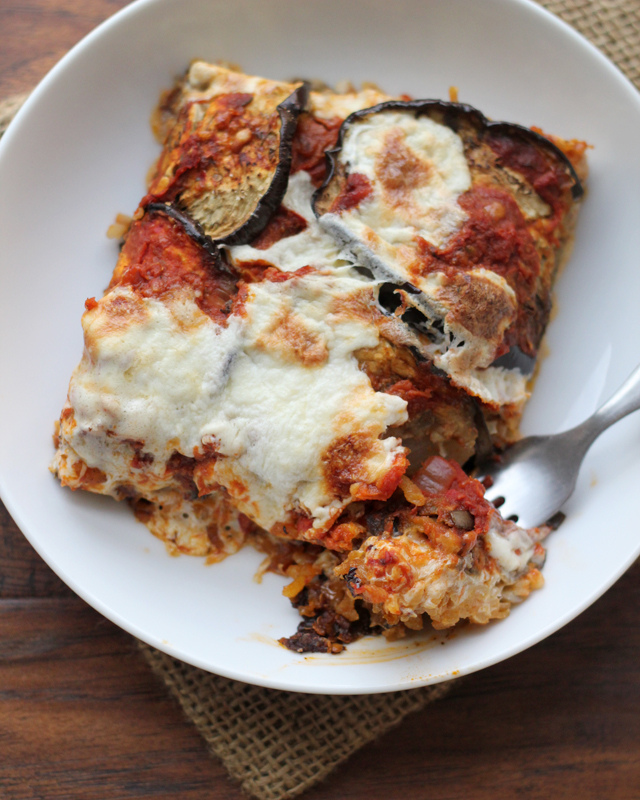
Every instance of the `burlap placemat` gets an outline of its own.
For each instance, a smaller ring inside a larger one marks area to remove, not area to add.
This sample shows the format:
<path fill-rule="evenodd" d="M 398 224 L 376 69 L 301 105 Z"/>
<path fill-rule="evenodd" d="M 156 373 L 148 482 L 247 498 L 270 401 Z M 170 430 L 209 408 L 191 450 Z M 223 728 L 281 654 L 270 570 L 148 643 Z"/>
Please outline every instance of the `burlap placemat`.
<path fill-rule="evenodd" d="M 163 680 L 180 703 L 187 716 L 195 725 L 215 755 L 222 759 L 230 775 L 239 781 L 247 792 L 261 800 L 279 800 L 296 796 L 322 779 L 354 752 L 398 723 L 408 714 L 419 710 L 448 691 L 449 685 L 445 684 L 400 693 L 362 696 L 320 696 L 260 688 L 203 672 L 142 644 L 141 649 L 152 668 Z"/>
<path fill-rule="evenodd" d="M 367 696 L 318 696 L 264 689 L 213 675 L 185 664 L 141 643 L 141 651 L 155 673 L 161 678 L 205 740 L 213 753 L 222 760 L 231 776 L 240 782 L 244 790 L 260 800 L 281 800 L 298 795 L 326 776 L 357 750 L 401 722 L 407 714 L 420 710 L 448 692 L 450 683 L 398 693 Z M 541 4 L 570 24 L 602 50 L 636 85 L 640 87 L 640 0 L 540 0 Z M 0 102 L 0 137 L 26 97 L 21 95 Z"/>
<path fill-rule="evenodd" d="M 640 0 L 537 0 L 540 4 L 572 26 L 595 45 L 616 64 L 619 69 L 640 89 Z"/>

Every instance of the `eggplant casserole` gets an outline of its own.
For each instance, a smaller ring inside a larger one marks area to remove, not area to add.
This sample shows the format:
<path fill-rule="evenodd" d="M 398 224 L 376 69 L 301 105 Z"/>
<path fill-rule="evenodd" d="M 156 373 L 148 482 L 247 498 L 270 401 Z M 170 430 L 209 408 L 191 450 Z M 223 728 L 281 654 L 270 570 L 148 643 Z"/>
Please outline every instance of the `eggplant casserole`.
<path fill-rule="evenodd" d="M 249 542 L 265 554 L 264 567 L 291 579 L 283 591 L 303 617 L 297 633 L 281 642 L 294 651 L 336 652 L 366 632 L 398 636 L 427 624 L 442 630 L 464 620 L 482 624 L 504 616 L 542 582 L 545 528 L 524 531 L 484 499 L 484 487 L 469 475 L 476 460 L 503 449 L 518 437 L 518 424 L 543 332 L 548 321 L 553 281 L 571 240 L 585 173 L 585 143 L 556 139 L 517 125 L 488 121 L 479 111 L 454 102 L 391 97 L 372 87 L 338 93 L 320 85 L 275 82 L 195 60 L 182 80 L 164 94 L 151 122 L 163 148 L 143 199 L 131 220 L 121 217 L 110 233 L 124 239 L 111 282 L 101 299 L 89 298 L 83 315 L 84 349 L 56 429 L 53 470 L 63 485 L 127 500 L 136 515 L 171 551 L 221 560 Z"/>

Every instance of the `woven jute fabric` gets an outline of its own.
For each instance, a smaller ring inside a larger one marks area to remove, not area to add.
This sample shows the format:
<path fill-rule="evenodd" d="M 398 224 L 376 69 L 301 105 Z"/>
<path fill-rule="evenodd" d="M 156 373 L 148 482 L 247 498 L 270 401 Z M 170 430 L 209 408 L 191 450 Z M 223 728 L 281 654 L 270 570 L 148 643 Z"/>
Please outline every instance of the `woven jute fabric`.
<path fill-rule="evenodd" d="M 145 645 L 139 646 L 152 669 L 162 680 L 206 741 L 212 752 L 222 760 L 231 776 L 240 782 L 246 792 L 261 800 L 280 800 L 296 796 L 327 776 L 334 768 L 363 746 L 398 724 L 409 714 L 418 711 L 447 693 L 450 683 L 398 693 L 367 696 L 316 696 L 260 688 L 210 674 L 181 662 Z M 636 86 L 640 88 L 640 0 L 543 0 L 541 4 L 571 25 L 605 53 Z M 27 95 L 10 98 L 0 103 L 0 135 L 1 135 Z"/>
<path fill-rule="evenodd" d="M 355 751 L 399 723 L 406 715 L 419 710 L 448 691 L 449 684 L 442 684 L 402 693 L 361 696 L 317 696 L 260 688 L 206 673 L 142 644 L 142 651 L 155 673 L 160 676 L 180 703 L 187 716 L 195 725 L 215 755 L 222 759 L 231 776 L 241 782 L 245 791 L 261 800 L 277 800 L 294 797 L 322 779 Z"/>
<path fill-rule="evenodd" d="M 572 26 L 597 47 L 640 89 L 640 0 L 543 0 L 540 4 Z"/>

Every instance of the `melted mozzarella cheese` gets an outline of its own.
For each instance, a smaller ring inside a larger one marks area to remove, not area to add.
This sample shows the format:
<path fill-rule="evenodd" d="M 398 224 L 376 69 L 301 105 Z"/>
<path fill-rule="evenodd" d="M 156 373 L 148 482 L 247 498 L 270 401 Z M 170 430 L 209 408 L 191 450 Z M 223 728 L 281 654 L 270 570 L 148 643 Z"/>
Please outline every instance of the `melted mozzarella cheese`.
<path fill-rule="evenodd" d="M 214 444 L 218 456 L 206 480 L 212 490 L 218 482 L 227 489 L 237 507 L 266 529 L 286 519 L 288 512 L 299 511 L 311 517 L 316 528 L 326 527 L 351 498 L 338 495 L 324 473 L 325 454 L 332 444 L 356 433 L 367 438 L 367 449 L 360 453 L 359 471 L 374 484 L 404 451 L 396 438 L 379 439 L 387 428 L 406 421 L 406 402 L 398 397 L 374 392 L 352 353 L 357 349 L 375 346 L 379 338 L 374 324 L 341 312 L 341 303 L 370 288 L 355 278 L 311 275 L 281 283 L 252 284 L 242 313 L 230 317 L 225 328 L 207 317 L 188 296 L 163 300 L 136 296 L 128 287 L 115 287 L 84 318 L 86 352 L 70 383 L 69 403 L 74 413 L 74 426 L 62 427 L 62 442 L 57 458 L 59 472 L 65 459 L 78 459 L 107 473 L 113 494 L 118 485 L 132 484 L 142 493 L 162 489 L 170 479 L 164 472 L 173 452 L 192 457 Z M 138 476 L 131 468 L 132 443 L 138 442 L 153 459 Z M 124 305 L 129 312 L 119 324 L 114 310 Z"/>
<path fill-rule="evenodd" d="M 198 60 L 192 62 L 182 87 L 183 97 L 183 103 L 194 101 L 208 100 L 226 93 L 247 93 L 264 96 L 281 94 L 283 90 L 289 95 L 298 84 L 290 84 L 278 82 L 257 76 L 253 76 L 218 65 Z"/>
<path fill-rule="evenodd" d="M 249 245 L 235 246 L 227 249 L 233 261 L 266 261 L 284 272 L 292 272 L 308 265 L 318 269 L 329 268 L 342 265 L 346 263 L 339 247 L 331 236 L 327 234 L 319 224 L 312 210 L 311 201 L 314 190 L 309 174 L 303 170 L 290 176 L 287 190 L 282 202 L 284 207 L 302 216 L 307 223 L 307 227 L 299 233 L 279 240 L 266 249 L 257 249 Z"/>
<path fill-rule="evenodd" d="M 359 173 L 367 177 L 373 188 L 372 195 L 353 211 L 342 214 L 343 218 L 375 231 L 376 236 L 393 245 L 409 244 L 419 235 L 439 248 L 459 229 L 467 216 L 457 202 L 458 197 L 471 187 L 471 176 L 460 137 L 449 128 L 423 116 L 416 118 L 405 113 L 384 112 L 372 115 L 348 127 L 339 159 L 347 166 L 349 174 Z"/>
<path fill-rule="evenodd" d="M 505 578 L 521 574 L 527 567 L 533 555 L 536 542 L 530 532 L 502 519 L 495 513 L 492 517 L 489 530 L 486 535 L 486 543 L 491 555 L 498 563 Z"/>
<path fill-rule="evenodd" d="M 435 357 L 434 363 L 449 374 L 451 379 L 454 384 L 463 388 L 471 394 L 479 398 L 489 405 L 498 407 L 509 404 L 520 406 L 527 400 L 529 395 L 526 387 L 527 381 L 525 376 L 517 369 L 507 369 L 503 367 L 488 367 L 484 369 L 448 369 L 450 362 L 445 358 Z"/>
<path fill-rule="evenodd" d="M 236 360 L 221 402 L 223 412 L 205 430 L 220 443 L 220 453 L 234 460 L 220 459 L 216 464 L 216 476 L 225 486 L 251 484 L 248 506 L 241 488 L 235 500 L 255 517 L 252 505 L 258 504 L 263 527 L 271 528 L 282 516 L 282 509 L 298 508 L 315 519 L 315 527 L 323 527 L 346 504 L 344 498 L 336 497 L 322 475 L 321 458 L 333 441 L 354 432 L 369 434 L 371 479 L 390 468 L 401 444 L 395 439 L 377 440 L 387 427 L 406 420 L 406 403 L 389 395 L 373 392 L 367 377 L 359 369 L 352 353 L 357 349 L 375 346 L 378 336 L 375 327 L 334 314 L 331 309 L 338 298 L 361 290 L 362 284 L 355 279 L 313 276 L 291 282 L 254 284 L 250 288 L 249 317 L 244 350 Z M 311 347 L 320 353 L 306 364 L 305 354 Z M 291 347 L 291 340 L 303 342 L 299 351 Z M 278 332 L 286 331 L 278 342 Z"/>
<path fill-rule="evenodd" d="M 354 91 L 342 93 L 335 93 L 330 91 L 322 92 L 310 92 L 309 101 L 309 110 L 316 118 L 333 119 L 337 118 L 344 119 L 353 113 L 392 99 L 390 96 L 378 89 L 366 88 L 358 92 Z"/>
<path fill-rule="evenodd" d="M 210 410 L 210 400 L 218 395 L 228 380 L 229 368 L 241 345 L 242 320 L 231 317 L 226 327 L 216 325 L 189 297 L 175 298 L 167 302 L 153 298 L 137 297 L 129 287 L 117 287 L 100 301 L 96 309 L 84 314 L 85 354 L 71 381 L 69 395 L 79 432 L 98 437 L 97 448 L 102 446 L 100 438 L 112 431 L 120 438 L 144 442 L 144 450 L 160 461 L 166 460 L 175 449 L 191 457 L 201 442 L 201 427 Z M 113 325 L 114 310 L 124 302 L 136 310 L 122 325 Z"/>

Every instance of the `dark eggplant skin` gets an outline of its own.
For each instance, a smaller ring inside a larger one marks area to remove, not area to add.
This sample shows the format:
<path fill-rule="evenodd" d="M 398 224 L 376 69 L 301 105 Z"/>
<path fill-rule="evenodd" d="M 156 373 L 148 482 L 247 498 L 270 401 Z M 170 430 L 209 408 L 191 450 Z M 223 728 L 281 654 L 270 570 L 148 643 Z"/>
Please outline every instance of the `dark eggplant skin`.
<path fill-rule="evenodd" d="M 464 139 L 463 130 L 465 125 L 483 138 L 487 132 L 496 135 L 503 134 L 521 139 L 524 143 L 533 145 L 561 163 L 572 182 L 571 193 L 574 200 L 583 198 L 584 190 L 572 164 L 566 155 L 546 137 L 522 125 L 500 121 L 491 121 L 481 112 L 471 105 L 433 99 L 407 101 L 390 100 L 369 108 L 354 112 L 346 118 L 341 126 L 336 147 L 326 151 L 327 174 L 324 182 L 315 192 L 312 199 L 312 205 L 315 215 L 319 217 L 328 210 L 321 207 L 323 197 L 337 173 L 338 167 L 338 156 L 342 149 L 345 136 L 350 126 L 356 121 L 377 113 L 388 111 L 413 111 L 416 117 L 426 115 L 450 128 Z"/>
<path fill-rule="evenodd" d="M 262 232 L 273 214 L 280 205 L 287 188 L 292 158 L 292 143 L 296 131 L 298 118 L 301 112 L 307 106 L 309 90 L 309 84 L 305 82 L 276 107 L 281 121 L 278 164 L 268 190 L 262 197 L 250 217 L 233 233 L 216 241 L 227 246 L 247 244 Z"/>
<path fill-rule="evenodd" d="M 202 247 L 209 255 L 217 261 L 220 257 L 220 253 L 219 249 L 212 238 L 206 235 L 201 225 L 187 214 L 173 205 L 159 202 L 151 202 L 145 208 L 145 212 L 165 213 L 165 214 L 180 224 L 189 237 Z"/>
<path fill-rule="evenodd" d="M 507 369 L 518 369 L 524 376 L 531 376 L 534 371 L 537 359 L 525 353 L 516 345 L 512 345 L 508 352 L 501 356 L 493 362 L 491 366 L 498 367 L 503 367 Z"/>

